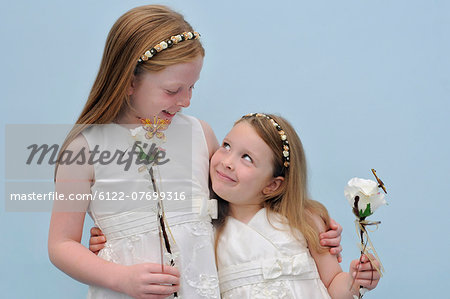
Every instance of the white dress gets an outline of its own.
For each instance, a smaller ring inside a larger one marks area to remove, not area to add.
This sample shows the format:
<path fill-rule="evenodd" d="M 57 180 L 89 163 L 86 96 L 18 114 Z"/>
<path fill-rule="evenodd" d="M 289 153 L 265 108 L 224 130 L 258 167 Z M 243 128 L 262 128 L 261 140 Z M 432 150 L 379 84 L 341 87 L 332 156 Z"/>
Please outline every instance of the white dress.
<path fill-rule="evenodd" d="M 287 225 L 282 223 L 280 216 L 270 214 L 270 224 L 267 217 L 266 209 L 260 209 L 247 225 L 232 217 L 228 217 L 226 225 L 219 239 L 217 252 L 220 287 L 222 299 L 235 298 L 243 299 L 248 298 L 256 299 L 285 298 L 324 299 L 330 297 L 318 274 L 317 268 L 304 239 L 300 243 L 292 236 Z"/>
<path fill-rule="evenodd" d="M 209 157 L 205 136 L 198 120 L 190 116 L 177 114 L 168 129 L 164 131 L 167 141 L 162 144 L 169 160 L 166 164 L 160 165 L 155 170 L 159 190 L 166 198 L 164 203 L 167 221 L 176 243 L 172 245 L 173 255 L 181 275 L 179 298 L 220 298 L 218 280 L 213 247 L 213 229 L 208 211 L 209 197 L 208 181 Z M 127 265 L 149 262 L 161 264 L 161 246 L 156 214 L 156 199 L 152 196 L 153 188 L 147 171 L 139 171 L 139 165 L 125 162 L 132 143 L 130 131 L 126 128 L 117 124 L 92 126 L 83 132 L 91 151 L 97 149 L 99 157 L 103 151 L 118 152 L 117 157 L 122 157 L 121 162 L 99 163 L 94 163 L 95 182 L 91 189 L 94 198 L 90 203 L 88 212 L 96 224 L 105 234 L 107 241 L 104 247 L 97 256 L 112 262 Z M 87 298 L 129 298 L 128 296 L 97 286 L 90 286 Z M 167 252 L 165 256 L 167 262 Z"/>

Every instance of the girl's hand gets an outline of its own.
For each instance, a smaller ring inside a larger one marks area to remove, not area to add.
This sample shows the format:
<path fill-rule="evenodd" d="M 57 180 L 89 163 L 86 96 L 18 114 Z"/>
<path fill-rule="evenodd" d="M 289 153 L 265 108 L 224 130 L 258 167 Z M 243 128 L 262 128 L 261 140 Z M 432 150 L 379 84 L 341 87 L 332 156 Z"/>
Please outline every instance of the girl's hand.
<path fill-rule="evenodd" d="M 161 272 L 162 269 L 160 264 L 148 263 L 144 263 L 142 264 L 137 264 L 128 266 L 124 266 L 125 270 L 121 276 L 118 287 L 120 292 L 124 293 L 134 298 L 156 299 L 165 298 L 178 291 L 180 280 L 179 282 L 180 273 L 176 268 L 164 265 L 164 273 Z"/>
<path fill-rule="evenodd" d="M 327 246 L 331 247 L 329 252 L 333 255 L 336 255 L 339 263 L 342 262 L 342 258 L 340 253 L 342 252 L 342 248 L 340 244 L 341 240 L 342 226 L 334 220 L 335 219 L 330 218 L 330 225 L 331 229 L 328 231 L 319 235 L 320 240 L 320 244 L 323 246 Z"/>
<path fill-rule="evenodd" d="M 355 280 L 355 284 L 358 284 L 370 290 L 376 287 L 380 279 L 381 275 L 371 263 L 369 259 L 366 255 L 363 255 L 360 260 L 353 260 L 350 265 L 350 270 L 349 272 Z M 379 262 L 371 255 L 370 255 L 373 261 L 377 268 L 381 267 L 380 266 Z"/>
<path fill-rule="evenodd" d="M 92 227 L 90 231 L 89 248 L 89 250 L 96 254 L 98 254 L 99 251 L 104 248 L 104 244 L 106 243 L 106 238 L 98 227 Z"/>

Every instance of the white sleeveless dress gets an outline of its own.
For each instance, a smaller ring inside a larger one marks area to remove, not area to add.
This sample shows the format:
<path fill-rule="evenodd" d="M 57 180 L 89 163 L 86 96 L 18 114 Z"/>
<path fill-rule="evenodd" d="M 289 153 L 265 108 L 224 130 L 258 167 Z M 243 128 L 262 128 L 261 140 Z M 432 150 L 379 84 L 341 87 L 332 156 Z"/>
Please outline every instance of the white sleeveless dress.
<path fill-rule="evenodd" d="M 278 298 L 289 299 L 293 298 L 310 299 L 331 299 L 319 276 L 315 262 L 311 256 L 305 240 L 297 241 L 291 234 L 287 225 L 282 223 L 280 216 L 270 214 L 270 224 L 267 216 L 266 209 L 260 209 L 247 225 L 232 217 L 228 217 L 226 225 L 219 239 L 217 254 L 220 288 L 222 299 L 239 298 L 265 299 Z"/>
<path fill-rule="evenodd" d="M 208 212 L 209 196 L 208 180 L 209 156 L 205 137 L 201 125 L 196 118 L 177 113 L 168 129 L 164 131 L 167 141 L 162 144 L 170 160 L 166 164 L 160 165 L 155 170 L 159 190 L 166 198 L 164 203 L 167 220 L 176 245 L 172 245 L 173 255 L 181 275 L 179 298 L 220 298 L 217 273 L 214 255 L 213 240 L 214 236 L 210 216 Z M 124 160 L 133 143 L 129 129 L 117 124 L 92 126 L 83 132 L 91 151 L 96 148 L 100 156 L 103 151 L 110 151 L 112 155 L 116 151 L 125 152 L 120 163 L 94 163 L 95 182 L 91 189 L 94 199 L 90 203 L 88 212 L 96 224 L 105 234 L 107 241 L 104 247 L 97 256 L 112 262 L 127 265 L 149 262 L 154 263 L 161 263 L 161 251 L 156 206 L 157 202 L 152 195 L 153 188 L 147 171 L 139 171 L 139 165 L 132 163 L 128 167 Z M 129 298 L 128 296 L 97 286 L 90 286 L 87 298 Z"/>

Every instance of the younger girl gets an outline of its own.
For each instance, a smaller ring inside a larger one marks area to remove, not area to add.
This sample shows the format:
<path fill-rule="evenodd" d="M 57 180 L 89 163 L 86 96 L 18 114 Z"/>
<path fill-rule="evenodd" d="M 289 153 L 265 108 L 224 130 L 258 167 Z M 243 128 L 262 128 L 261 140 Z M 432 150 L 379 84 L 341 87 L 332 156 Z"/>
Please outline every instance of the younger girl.
<path fill-rule="evenodd" d="M 380 277 L 365 256 L 360 263 L 357 259 L 351 263 L 349 274 L 342 271 L 336 258 L 319 245 L 318 233 L 326 230 L 329 225 L 328 211 L 321 204 L 308 198 L 306 184 L 306 161 L 301 142 L 291 125 L 281 117 L 263 114 L 250 114 L 237 121 L 232 129 L 224 139 L 221 147 L 212 157 L 210 165 L 210 175 L 213 190 L 223 199 L 220 204 L 216 243 L 217 264 L 222 298 L 329 298 L 328 292 L 332 298 L 349 298 L 358 293 L 360 286 L 373 289 L 377 284 Z M 355 283 L 352 279 L 356 275 Z"/>

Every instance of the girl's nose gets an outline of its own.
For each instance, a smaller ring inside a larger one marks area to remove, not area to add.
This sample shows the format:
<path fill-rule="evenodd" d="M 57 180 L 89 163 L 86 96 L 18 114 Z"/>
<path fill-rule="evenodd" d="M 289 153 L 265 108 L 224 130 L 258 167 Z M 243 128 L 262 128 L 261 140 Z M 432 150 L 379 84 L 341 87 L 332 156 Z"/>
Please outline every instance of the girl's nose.
<path fill-rule="evenodd" d="M 226 158 L 222 160 L 222 164 L 226 169 L 233 170 L 234 168 L 231 158 Z"/>
<path fill-rule="evenodd" d="M 176 104 L 181 107 L 185 108 L 189 107 L 191 98 L 192 95 L 190 91 L 189 91 L 179 95 L 181 96 L 177 99 L 177 103 Z"/>

